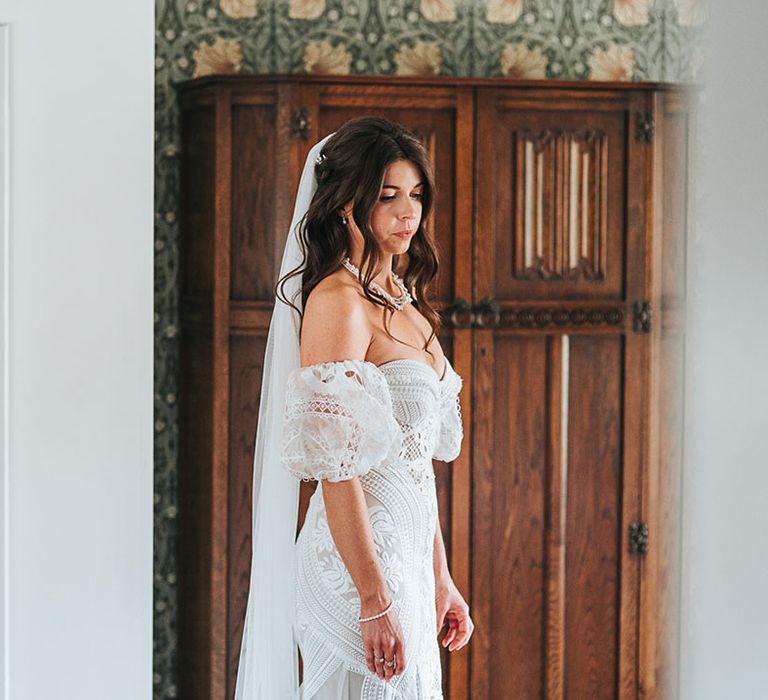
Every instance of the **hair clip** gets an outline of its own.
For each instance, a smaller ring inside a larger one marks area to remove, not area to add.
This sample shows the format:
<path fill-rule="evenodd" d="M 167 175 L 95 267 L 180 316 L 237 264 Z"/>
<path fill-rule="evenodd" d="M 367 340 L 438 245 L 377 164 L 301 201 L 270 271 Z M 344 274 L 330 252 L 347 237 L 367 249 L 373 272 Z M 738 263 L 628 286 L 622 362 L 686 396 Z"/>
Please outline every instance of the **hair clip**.
<path fill-rule="evenodd" d="M 326 155 L 322 153 L 321 153 L 316 157 L 315 162 L 318 164 L 322 163 L 322 162 L 326 157 Z"/>

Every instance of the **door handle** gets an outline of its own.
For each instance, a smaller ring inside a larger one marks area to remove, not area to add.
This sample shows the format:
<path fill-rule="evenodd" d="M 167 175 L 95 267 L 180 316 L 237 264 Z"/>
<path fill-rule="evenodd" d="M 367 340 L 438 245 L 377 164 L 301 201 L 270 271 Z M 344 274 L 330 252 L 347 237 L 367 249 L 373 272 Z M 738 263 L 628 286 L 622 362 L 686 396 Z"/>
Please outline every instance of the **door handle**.
<path fill-rule="evenodd" d="M 481 328 L 495 327 L 499 325 L 500 321 L 500 308 L 498 302 L 492 298 L 487 297 L 476 304 L 473 310 L 474 323 L 476 327 Z"/>
<path fill-rule="evenodd" d="M 457 328 L 470 328 L 474 323 L 474 313 L 471 305 L 465 299 L 458 297 L 445 311 L 452 327 Z"/>
<path fill-rule="evenodd" d="M 445 309 L 445 314 L 449 320 L 451 326 L 455 328 L 468 328 L 472 327 L 485 328 L 498 326 L 500 322 L 500 308 L 498 302 L 491 298 L 485 298 L 473 306 L 468 301 L 459 297 L 453 301 L 451 305 Z"/>

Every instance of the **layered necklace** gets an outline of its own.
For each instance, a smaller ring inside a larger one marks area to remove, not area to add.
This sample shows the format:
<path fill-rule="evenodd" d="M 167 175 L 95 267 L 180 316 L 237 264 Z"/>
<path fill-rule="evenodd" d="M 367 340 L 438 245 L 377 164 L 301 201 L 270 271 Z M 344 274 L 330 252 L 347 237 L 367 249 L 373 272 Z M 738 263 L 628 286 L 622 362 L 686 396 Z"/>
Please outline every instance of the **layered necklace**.
<path fill-rule="evenodd" d="M 402 291 L 402 295 L 397 298 L 392 296 L 377 283 L 373 280 L 369 285 L 373 288 L 386 299 L 398 310 L 402 311 L 408 303 L 412 303 L 412 298 L 406 286 L 399 276 L 392 270 L 391 275 L 395 283 Z M 348 256 L 342 260 L 342 264 L 359 280 L 361 279 L 360 271 L 351 261 Z"/>

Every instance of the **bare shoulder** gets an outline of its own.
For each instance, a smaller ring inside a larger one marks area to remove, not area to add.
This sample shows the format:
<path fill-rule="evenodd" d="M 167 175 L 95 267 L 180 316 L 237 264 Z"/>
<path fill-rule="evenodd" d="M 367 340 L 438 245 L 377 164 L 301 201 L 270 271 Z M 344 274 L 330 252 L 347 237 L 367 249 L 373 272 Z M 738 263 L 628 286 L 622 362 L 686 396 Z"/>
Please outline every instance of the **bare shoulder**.
<path fill-rule="evenodd" d="M 364 360 L 373 337 L 364 297 L 358 292 L 358 285 L 351 278 L 347 281 L 346 276 L 335 272 L 323 279 L 312 291 L 306 301 L 301 334 L 301 362 L 302 366 L 323 362 L 347 359 Z"/>

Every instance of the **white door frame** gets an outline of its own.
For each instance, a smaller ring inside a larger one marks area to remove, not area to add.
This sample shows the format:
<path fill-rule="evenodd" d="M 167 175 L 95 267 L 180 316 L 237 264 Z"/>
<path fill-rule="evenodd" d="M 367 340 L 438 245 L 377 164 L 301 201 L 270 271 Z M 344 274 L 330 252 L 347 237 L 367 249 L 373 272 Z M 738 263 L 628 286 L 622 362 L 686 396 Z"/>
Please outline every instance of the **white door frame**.
<path fill-rule="evenodd" d="M 9 656 L 10 652 L 10 607 L 9 534 L 10 512 L 9 482 L 10 476 L 9 449 L 9 369 L 8 365 L 9 355 L 9 242 L 10 238 L 9 195 L 10 190 L 9 177 L 10 130 L 9 125 L 10 108 L 9 101 L 9 33 L 9 24 L 0 24 L 0 268 L 0 371 L 0 594 L 0 679 L 0 700 L 10 700 Z"/>

